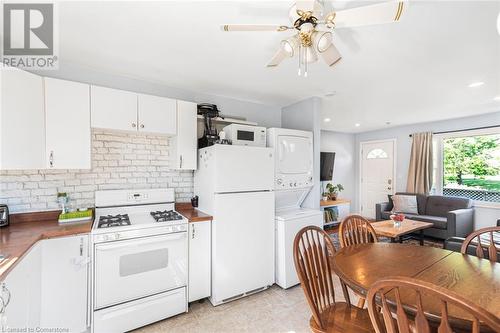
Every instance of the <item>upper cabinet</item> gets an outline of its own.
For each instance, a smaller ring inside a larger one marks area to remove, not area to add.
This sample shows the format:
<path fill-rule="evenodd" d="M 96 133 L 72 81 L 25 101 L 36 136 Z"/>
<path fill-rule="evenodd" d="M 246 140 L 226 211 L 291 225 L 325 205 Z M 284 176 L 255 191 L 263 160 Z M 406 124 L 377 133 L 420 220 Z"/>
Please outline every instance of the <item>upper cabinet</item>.
<path fill-rule="evenodd" d="M 171 139 L 171 146 L 172 151 L 171 154 L 172 161 L 171 165 L 176 169 L 187 170 L 196 170 L 197 166 L 197 103 L 182 101 L 178 100 L 177 103 L 177 136 Z"/>
<path fill-rule="evenodd" d="M 176 135 L 176 100 L 151 95 L 139 94 L 138 97 L 138 130 L 142 132 L 148 132 L 169 135 Z"/>
<path fill-rule="evenodd" d="M 150 133 L 166 135 L 176 135 L 176 100 L 155 96 L 142 94 L 96 86 L 91 86 L 91 101 L 92 127 L 108 129 Z"/>
<path fill-rule="evenodd" d="M 91 140 L 90 117 L 90 86 L 86 84 L 49 78 L 45 78 L 45 113 L 46 135 L 46 154 L 47 168 L 62 169 L 91 169 Z"/>
<path fill-rule="evenodd" d="M 43 79 L 39 76 L 13 68 L 0 69 L 1 100 L 0 121 L 0 169 L 39 169 L 45 167 L 45 126 L 43 86 Z"/>
<path fill-rule="evenodd" d="M 91 86 L 91 121 L 92 127 L 97 128 L 121 130 L 133 131 L 137 131 L 137 94 L 132 92 L 125 91 L 97 86 Z"/>

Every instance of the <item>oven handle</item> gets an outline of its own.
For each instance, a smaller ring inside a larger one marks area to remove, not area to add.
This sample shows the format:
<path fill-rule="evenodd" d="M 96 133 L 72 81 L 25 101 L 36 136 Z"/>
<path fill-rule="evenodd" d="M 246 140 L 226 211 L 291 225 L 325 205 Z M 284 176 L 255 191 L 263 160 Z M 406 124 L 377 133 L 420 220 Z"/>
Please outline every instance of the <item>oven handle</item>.
<path fill-rule="evenodd" d="M 180 232 L 182 233 L 171 234 L 173 235 L 164 236 L 160 239 L 153 240 L 149 238 L 140 239 L 133 242 L 129 241 L 131 240 L 119 241 L 117 243 L 107 244 L 102 244 L 96 245 L 96 251 L 109 251 L 118 249 L 123 248 L 128 248 L 132 246 L 139 247 L 151 245 L 160 243 L 164 243 L 171 240 L 179 240 L 183 238 L 187 238 L 187 232 Z"/>

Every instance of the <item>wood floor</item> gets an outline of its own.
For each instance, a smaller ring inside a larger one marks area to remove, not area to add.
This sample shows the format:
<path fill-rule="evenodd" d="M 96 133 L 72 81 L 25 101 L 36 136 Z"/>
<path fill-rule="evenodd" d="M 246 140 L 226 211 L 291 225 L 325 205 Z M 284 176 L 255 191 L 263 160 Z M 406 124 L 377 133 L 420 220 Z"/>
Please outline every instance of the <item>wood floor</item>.
<path fill-rule="evenodd" d="M 296 332 L 310 332 L 309 325 L 309 320 L 311 313 L 301 288 L 297 286 L 284 290 L 276 285 L 267 290 L 239 300 L 215 307 L 213 307 L 207 299 L 204 303 L 195 302 L 190 305 L 188 313 L 179 315 L 150 325 L 134 331 L 144 333 L 171 332 L 188 332 L 192 333 L 203 332 Z M 342 292 L 337 278 L 335 278 L 337 300 L 343 300 Z M 352 293 L 351 300 L 356 305 L 357 299 Z"/>

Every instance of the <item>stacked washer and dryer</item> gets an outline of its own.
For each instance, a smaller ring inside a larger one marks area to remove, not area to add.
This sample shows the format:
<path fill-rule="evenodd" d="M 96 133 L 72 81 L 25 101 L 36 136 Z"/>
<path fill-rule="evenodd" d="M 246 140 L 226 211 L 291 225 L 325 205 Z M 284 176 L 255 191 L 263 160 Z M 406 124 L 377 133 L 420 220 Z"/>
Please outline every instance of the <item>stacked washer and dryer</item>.
<path fill-rule="evenodd" d="M 301 208 L 301 205 L 314 185 L 313 174 L 313 132 L 279 128 L 270 128 L 267 132 L 267 146 L 274 148 L 275 164 L 275 179 L 274 183 L 275 195 L 275 282 L 281 287 L 286 289 L 300 283 L 294 266 L 293 251 L 293 245 L 294 239 L 299 230 L 306 226 L 316 226 L 323 228 L 323 213 L 318 209 Z"/>

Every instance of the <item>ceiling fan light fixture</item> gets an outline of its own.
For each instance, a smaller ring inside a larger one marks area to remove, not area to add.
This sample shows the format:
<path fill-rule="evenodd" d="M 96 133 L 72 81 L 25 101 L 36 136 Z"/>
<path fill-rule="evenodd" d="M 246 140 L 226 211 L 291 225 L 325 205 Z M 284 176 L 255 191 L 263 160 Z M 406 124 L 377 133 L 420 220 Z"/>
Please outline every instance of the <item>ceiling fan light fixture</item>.
<path fill-rule="evenodd" d="M 297 39 L 293 37 L 285 40 L 283 40 L 281 41 L 281 45 L 282 49 L 286 52 L 289 57 L 293 57 L 294 56 L 297 49 L 298 43 Z"/>
<path fill-rule="evenodd" d="M 315 48 L 319 53 L 323 53 L 324 52 L 329 48 L 332 43 L 332 33 L 330 32 L 316 32 L 314 35 L 314 42 Z"/>

